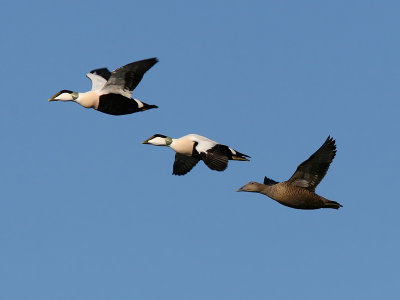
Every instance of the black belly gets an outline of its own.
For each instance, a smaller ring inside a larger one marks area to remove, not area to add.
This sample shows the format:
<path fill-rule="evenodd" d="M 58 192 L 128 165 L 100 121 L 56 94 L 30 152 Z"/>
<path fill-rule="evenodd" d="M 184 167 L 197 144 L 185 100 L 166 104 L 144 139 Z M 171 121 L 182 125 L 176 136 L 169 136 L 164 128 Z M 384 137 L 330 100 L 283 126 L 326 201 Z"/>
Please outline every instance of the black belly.
<path fill-rule="evenodd" d="M 138 107 L 138 103 L 131 98 L 127 98 L 121 95 L 117 94 L 106 94 L 100 96 L 98 109 L 97 110 L 107 114 L 116 115 L 122 115 L 129 114 L 137 112 L 144 110 Z"/>

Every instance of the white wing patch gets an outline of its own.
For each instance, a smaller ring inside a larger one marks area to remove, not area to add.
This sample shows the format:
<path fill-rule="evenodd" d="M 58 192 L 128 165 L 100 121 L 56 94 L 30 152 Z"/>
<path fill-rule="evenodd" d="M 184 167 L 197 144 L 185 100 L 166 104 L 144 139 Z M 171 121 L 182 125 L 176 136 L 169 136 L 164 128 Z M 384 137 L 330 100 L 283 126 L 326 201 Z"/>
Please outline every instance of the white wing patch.
<path fill-rule="evenodd" d="M 94 73 L 89 73 L 85 75 L 92 81 L 92 91 L 97 91 L 102 89 L 107 81 L 106 79 L 99 75 L 93 74 Z"/>
<path fill-rule="evenodd" d="M 238 153 L 233 149 L 229 147 L 228 147 L 232 154 L 235 155 Z"/>
<path fill-rule="evenodd" d="M 137 99 L 132 99 L 138 103 L 138 108 L 142 108 L 144 105 L 142 101 L 141 103 L 141 101 Z"/>
<path fill-rule="evenodd" d="M 190 135 L 185 136 L 193 141 L 198 143 L 197 147 L 196 145 L 196 150 L 200 153 L 204 152 L 205 153 L 210 149 L 219 143 L 217 143 L 217 142 L 207 138 L 206 137 L 195 134 L 188 134 Z"/>
<path fill-rule="evenodd" d="M 200 153 L 204 152 L 205 153 L 216 145 L 218 143 L 207 141 L 200 141 L 196 147 L 196 150 Z"/>

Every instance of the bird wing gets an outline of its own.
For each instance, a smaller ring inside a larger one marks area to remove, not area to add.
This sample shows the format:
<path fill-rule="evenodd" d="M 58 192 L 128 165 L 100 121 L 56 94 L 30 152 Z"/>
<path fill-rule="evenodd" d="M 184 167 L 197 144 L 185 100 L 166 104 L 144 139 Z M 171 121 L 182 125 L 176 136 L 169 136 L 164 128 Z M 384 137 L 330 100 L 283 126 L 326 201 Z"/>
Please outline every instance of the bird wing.
<path fill-rule="evenodd" d="M 213 170 L 222 171 L 226 169 L 228 165 L 228 157 L 226 153 L 226 151 L 228 147 L 223 145 L 218 144 L 213 147 L 205 152 L 201 152 L 199 153 L 201 157 L 204 162 L 209 168 Z"/>
<path fill-rule="evenodd" d="M 265 177 L 264 178 L 264 185 L 268 185 L 269 186 L 277 184 L 278 182 L 275 181 L 269 178 Z"/>
<path fill-rule="evenodd" d="M 198 163 L 200 159 L 185 155 L 177 153 L 175 155 L 175 159 L 173 167 L 173 174 L 176 175 L 183 175 L 187 173 Z"/>
<path fill-rule="evenodd" d="M 151 58 L 149 59 L 143 60 L 131 63 L 121 67 L 113 71 L 109 79 L 104 86 L 101 93 L 115 93 L 120 94 L 128 98 L 130 98 L 133 91 L 139 83 L 143 77 L 147 70 L 148 70 L 159 61 L 155 58 Z"/>
<path fill-rule="evenodd" d="M 111 73 L 107 68 L 100 68 L 91 71 L 85 75 L 92 81 L 92 91 L 99 90 L 103 88 L 107 81 L 110 77 Z"/>
<path fill-rule="evenodd" d="M 287 182 L 294 185 L 305 188 L 313 192 L 325 175 L 330 165 L 334 158 L 336 153 L 336 149 L 335 140 L 329 136 L 328 137 L 322 146 L 313 154 L 305 161 L 299 165 L 295 172 L 292 176 Z"/>

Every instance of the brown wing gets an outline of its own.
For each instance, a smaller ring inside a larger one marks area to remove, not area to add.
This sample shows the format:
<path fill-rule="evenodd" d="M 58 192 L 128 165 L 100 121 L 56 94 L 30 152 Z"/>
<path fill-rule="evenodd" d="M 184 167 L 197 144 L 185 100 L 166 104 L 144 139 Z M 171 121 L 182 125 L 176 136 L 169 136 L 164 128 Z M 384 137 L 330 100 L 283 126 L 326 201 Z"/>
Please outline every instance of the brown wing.
<path fill-rule="evenodd" d="M 330 165 L 334 158 L 336 153 L 336 149 L 335 140 L 329 136 L 328 137 L 322 146 L 312 155 L 305 161 L 299 165 L 296 171 L 293 175 L 287 182 L 294 185 L 305 188 L 313 192 L 325 175 Z"/>
<path fill-rule="evenodd" d="M 190 171 L 198 162 L 200 159 L 185 155 L 177 153 L 175 155 L 175 159 L 173 167 L 173 174 L 176 175 L 184 175 Z"/>

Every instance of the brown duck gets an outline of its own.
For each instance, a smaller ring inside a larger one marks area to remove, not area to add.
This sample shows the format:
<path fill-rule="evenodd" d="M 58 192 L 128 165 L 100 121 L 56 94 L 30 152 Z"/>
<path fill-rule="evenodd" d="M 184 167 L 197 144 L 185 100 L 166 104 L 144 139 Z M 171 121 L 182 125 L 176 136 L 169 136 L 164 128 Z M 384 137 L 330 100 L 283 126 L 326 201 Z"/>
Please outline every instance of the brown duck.
<path fill-rule="evenodd" d="M 254 192 L 261 193 L 275 200 L 283 205 L 293 208 L 300 209 L 308 209 L 331 208 L 337 209 L 343 206 L 337 202 L 329 200 L 315 193 L 315 189 L 325 175 L 336 154 L 336 149 L 335 140 L 329 136 L 321 147 L 305 161 L 299 165 L 292 177 L 288 180 L 283 182 L 277 182 L 266 177 L 264 179 L 264 184 L 254 182 L 250 182 L 236 191 Z"/>

